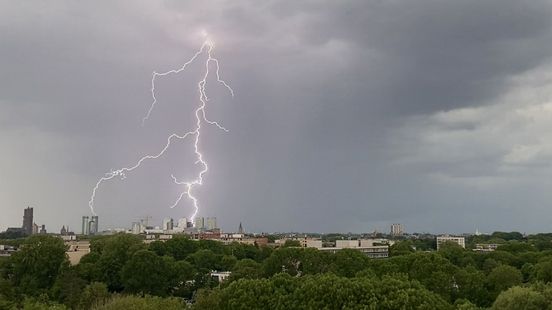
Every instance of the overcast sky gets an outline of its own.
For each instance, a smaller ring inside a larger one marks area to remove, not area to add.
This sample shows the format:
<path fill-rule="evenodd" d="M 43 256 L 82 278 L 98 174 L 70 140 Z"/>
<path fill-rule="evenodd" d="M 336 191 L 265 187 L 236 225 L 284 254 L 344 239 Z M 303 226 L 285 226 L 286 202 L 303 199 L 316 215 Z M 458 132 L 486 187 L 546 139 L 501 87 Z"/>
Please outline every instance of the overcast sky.
<path fill-rule="evenodd" d="M 552 205 L 552 5 L 550 1 L 489 0 L 439 1 L 435 0 L 326 1 L 0 1 L 0 230 L 21 224 L 24 207 L 34 206 L 35 222 L 57 232 L 64 224 L 79 232 L 81 215 L 89 215 L 88 201 L 94 185 L 106 172 L 133 164 L 143 155 L 158 153 L 171 132 L 183 133 L 194 127 L 193 111 L 198 103 L 196 83 L 204 73 L 204 54 L 182 74 L 158 78 L 157 87 L 158 104 L 143 128 L 140 123 L 151 103 L 150 87 L 152 72 L 177 68 L 190 59 L 203 43 L 202 31 L 206 31 L 215 44 L 214 54 L 220 61 L 222 76 L 236 92 L 233 98 L 211 78 L 207 85 L 209 117 L 229 128 L 229 133 L 205 126 L 200 147 L 210 168 L 197 192 L 201 207 L 199 216 L 216 216 L 223 230 L 235 230 L 241 221 L 247 231 L 353 232 L 388 231 L 390 223 L 402 223 L 408 231 L 443 233 L 504 230 L 528 232 L 551 231 Z M 149 161 L 122 180 L 114 179 L 100 185 L 95 206 L 103 229 L 128 226 L 141 217 L 151 216 L 158 225 L 164 217 L 189 217 L 193 211 L 190 201 L 184 200 L 174 209 L 169 208 L 183 188 L 172 183 L 171 173 L 185 181 L 197 174 L 191 139 L 174 145 L 159 161 Z"/>

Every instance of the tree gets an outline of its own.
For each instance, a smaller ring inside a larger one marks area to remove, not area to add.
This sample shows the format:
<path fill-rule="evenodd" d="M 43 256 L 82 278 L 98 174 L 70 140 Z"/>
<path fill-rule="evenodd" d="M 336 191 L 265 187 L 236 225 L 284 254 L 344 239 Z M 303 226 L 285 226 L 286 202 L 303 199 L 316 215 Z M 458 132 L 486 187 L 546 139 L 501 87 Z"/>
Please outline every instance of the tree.
<path fill-rule="evenodd" d="M 340 276 L 349 277 L 354 277 L 356 273 L 364 269 L 368 266 L 368 262 L 369 258 L 364 254 L 357 250 L 353 249 L 342 249 L 333 255 L 330 270 Z"/>
<path fill-rule="evenodd" d="M 545 298 L 539 293 L 529 288 L 517 287 L 513 287 L 503 292 L 497 297 L 491 309 L 510 310 L 516 310 L 520 309 L 529 310 L 533 310 L 548 309 L 548 304 Z"/>
<path fill-rule="evenodd" d="M 457 271 L 457 267 L 453 265 L 446 259 L 440 255 L 435 253 L 416 253 L 412 255 L 412 260 L 410 264 L 408 273 L 410 278 L 418 281 L 431 291 L 437 293 L 447 300 L 450 300 L 453 292 L 454 284 L 454 275 Z"/>
<path fill-rule="evenodd" d="M 172 310 L 179 310 L 186 309 L 186 305 L 183 300 L 176 298 L 162 298 L 154 296 L 136 297 L 138 296 L 116 296 L 104 304 L 99 306 L 94 309 L 97 310 L 118 310 L 122 309 L 145 310 L 155 309 Z"/>
<path fill-rule="evenodd" d="M 494 294 L 494 296 L 498 296 L 499 293 L 513 286 L 521 284 L 522 280 L 522 275 L 520 271 L 515 268 L 511 266 L 505 265 L 500 265 L 491 271 L 491 272 L 488 276 L 488 284 L 491 290 Z"/>
<path fill-rule="evenodd" d="M 451 309 L 451 305 L 435 294 L 430 292 L 418 283 L 402 279 L 386 277 L 380 280 L 376 278 L 346 278 L 331 274 L 325 274 L 296 278 L 282 272 L 269 279 L 242 279 L 231 283 L 226 287 L 198 293 L 194 309 L 321 309 Z"/>
<path fill-rule="evenodd" d="M 25 240 L 20 250 L 16 252 L 11 256 L 12 270 L 11 278 L 15 286 L 23 293 L 31 296 L 35 296 L 51 288 L 60 272 L 70 264 L 66 255 L 66 247 L 63 241 L 59 238 L 46 235 L 34 235 Z"/>
<path fill-rule="evenodd" d="M 197 251 L 198 247 L 198 243 L 183 236 L 179 236 L 166 241 L 165 246 L 166 254 L 171 256 L 178 260 L 182 260 L 186 258 L 191 254 Z"/>
<path fill-rule="evenodd" d="M 190 280 L 193 280 L 196 273 L 194 268 L 189 262 L 184 260 L 178 261 L 174 261 L 174 259 L 170 258 L 171 260 L 169 264 L 171 269 L 171 276 L 169 277 L 170 281 L 169 284 L 172 291 L 172 295 L 175 296 L 184 297 L 188 298 L 192 297 L 194 289 L 194 283 Z M 165 260 L 169 257 L 164 257 Z"/>
<path fill-rule="evenodd" d="M 86 285 L 86 281 L 79 277 L 75 267 L 70 268 L 64 269 L 58 277 L 51 290 L 52 294 L 56 299 L 59 302 L 64 304 L 70 308 L 75 309 L 79 305 L 82 291 Z"/>
<path fill-rule="evenodd" d="M 299 241 L 297 240 L 286 240 L 284 244 L 283 243 L 282 247 L 301 247 L 301 245 Z"/>
<path fill-rule="evenodd" d="M 459 269 L 454 276 L 456 287 L 456 298 L 468 300 L 480 306 L 489 306 L 492 302 L 485 284 L 485 274 L 472 266 L 469 266 L 465 268 Z"/>
<path fill-rule="evenodd" d="M 405 255 L 415 252 L 413 242 L 410 240 L 403 240 L 405 241 L 400 241 L 393 244 L 389 249 L 390 253 L 390 256 L 394 256 Z"/>
<path fill-rule="evenodd" d="M 103 305 L 111 296 L 108 291 L 107 287 L 104 283 L 98 282 L 93 282 L 85 287 L 82 293 L 80 302 L 79 306 L 83 309 L 89 309 L 96 306 Z"/>
<path fill-rule="evenodd" d="M 446 242 L 442 244 L 441 245 L 438 253 L 448 260 L 453 264 L 457 266 L 461 266 L 461 264 L 463 261 L 464 255 L 466 251 L 461 246 L 454 242 Z"/>
<path fill-rule="evenodd" d="M 303 250 L 302 248 L 286 247 L 288 248 L 280 248 L 272 252 L 272 254 L 268 258 L 264 260 L 263 265 L 263 269 L 266 276 L 271 276 L 277 273 L 284 272 L 289 274 L 293 276 L 300 274 L 301 254 Z"/>
<path fill-rule="evenodd" d="M 219 269 L 221 257 L 217 255 L 210 250 L 204 249 L 205 250 L 200 250 L 188 256 L 187 260 L 199 271 L 203 273 L 210 272 L 210 271 Z"/>
<path fill-rule="evenodd" d="M 133 256 L 127 261 L 122 270 L 121 277 L 122 282 L 126 291 L 133 293 L 147 294 L 163 296 L 167 295 L 169 288 L 170 269 L 165 260 L 149 250 L 140 250 L 133 254 Z"/>
<path fill-rule="evenodd" d="M 112 291 L 121 291 L 124 287 L 121 278 L 121 271 L 123 267 L 133 254 L 146 247 L 140 238 L 134 235 L 126 234 L 119 234 L 106 238 L 98 239 L 94 248 L 93 251 L 98 251 L 100 255 L 97 264 L 99 278 L 95 279 L 96 281 L 100 281 L 108 285 L 109 289 Z"/>
<path fill-rule="evenodd" d="M 249 279 L 257 279 L 262 277 L 262 268 L 261 264 L 260 264 L 255 261 L 251 259 L 244 259 L 237 262 L 232 270 L 232 272 L 229 278 L 229 282 L 235 281 L 242 278 Z"/>
<path fill-rule="evenodd" d="M 537 280 L 545 282 L 545 283 L 552 282 L 552 261 L 545 261 L 537 263 L 534 267 L 534 278 Z"/>
<path fill-rule="evenodd" d="M 229 255 L 225 255 L 221 257 L 220 264 L 221 270 L 232 270 L 232 269 L 237 262 L 238 261 L 235 256 Z"/>
<path fill-rule="evenodd" d="M 157 254 L 159 256 L 163 256 L 167 254 L 167 250 L 166 243 L 162 241 L 157 240 L 149 244 L 148 249 L 153 252 Z"/>

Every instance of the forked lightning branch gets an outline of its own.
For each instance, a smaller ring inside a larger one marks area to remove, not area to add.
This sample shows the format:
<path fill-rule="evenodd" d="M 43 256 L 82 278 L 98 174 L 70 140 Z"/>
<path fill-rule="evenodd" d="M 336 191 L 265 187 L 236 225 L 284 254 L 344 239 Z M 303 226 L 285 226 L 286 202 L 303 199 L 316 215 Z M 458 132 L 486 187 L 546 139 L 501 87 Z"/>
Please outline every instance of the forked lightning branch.
<path fill-rule="evenodd" d="M 142 121 L 142 126 L 148 120 L 158 102 L 156 96 L 155 83 L 158 78 L 164 77 L 180 73 L 197 60 L 201 55 L 206 54 L 206 59 L 204 65 L 204 72 L 197 84 L 198 92 L 197 106 L 194 111 L 195 119 L 195 127 L 190 131 L 183 133 L 173 133 L 167 137 L 166 145 L 157 153 L 142 156 L 137 162 L 132 165 L 108 172 L 103 177 L 98 180 L 93 189 L 89 202 L 89 206 L 93 215 L 96 215 L 95 208 L 95 200 L 99 189 L 102 184 L 117 177 L 121 179 L 125 179 L 127 174 L 140 167 L 144 162 L 161 158 L 176 141 L 187 139 L 193 139 L 193 149 L 196 159 L 195 164 L 200 165 L 201 169 L 194 179 L 190 180 L 178 180 L 177 176 L 171 175 L 172 180 L 177 184 L 183 187 L 181 193 L 176 197 L 174 202 L 169 208 L 175 208 L 185 196 L 193 204 L 193 212 L 190 218 L 193 223 L 199 211 L 200 202 L 193 192 L 195 188 L 202 185 L 209 167 L 200 149 L 202 128 L 207 125 L 212 125 L 228 133 L 228 130 L 219 123 L 208 118 L 206 112 L 206 106 L 209 99 L 206 91 L 207 81 L 211 73 L 210 67 L 214 65 L 214 72 L 217 82 L 227 89 L 232 97 L 234 96 L 234 90 L 221 78 L 220 71 L 219 60 L 213 57 L 214 42 L 207 39 L 193 57 L 185 63 L 180 68 L 162 72 L 153 72 L 151 83 L 151 90 L 152 102 L 150 107 Z"/>

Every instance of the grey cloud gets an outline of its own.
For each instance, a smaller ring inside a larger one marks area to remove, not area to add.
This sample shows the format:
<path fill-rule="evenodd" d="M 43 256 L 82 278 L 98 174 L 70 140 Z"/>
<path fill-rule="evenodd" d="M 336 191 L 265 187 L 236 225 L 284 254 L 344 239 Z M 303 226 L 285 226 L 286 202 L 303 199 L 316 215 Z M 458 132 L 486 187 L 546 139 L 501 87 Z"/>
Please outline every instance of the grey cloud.
<path fill-rule="evenodd" d="M 535 162 L 546 162 L 549 151 L 538 143 L 520 143 L 547 130 L 546 126 L 528 129 L 529 119 L 519 118 L 517 127 L 503 120 L 520 103 L 502 104 L 500 99 L 513 88 L 511 77 L 534 74 L 547 65 L 551 51 L 550 4 L 545 1 L 523 3 L 516 1 L 382 1 L 298 2 L 218 1 L 201 4 L 179 1 L 126 1 L 85 3 L 61 2 L 45 6 L 37 2 L 0 2 L 0 110 L 0 139 L 2 146 L 0 204 L 9 210 L 0 220 L 0 229 L 20 222 L 19 210 L 30 202 L 41 210 L 41 219 L 52 228 L 66 224 L 77 227 L 79 216 L 88 212 L 86 204 L 92 185 L 105 172 L 134 162 L 140 154 L 155 152 L 162 146 L 168 133 L 189 129 L 201 65 L 192 66 L 188 73 L 158 80 L 160 103 L 144 128 L 139 123 L 151 102 L 149 86 L 152 71 L 172 69 L 187 60 L 201 44 L 200 30 L 205 29 L 214 37 L 224 76 L 237 92 L 233 99 L 212 81 L 208 113 L 231 130 L 228 134 L 208 128 L 202 145 L 211 168 L 200 192 L 203 216 L 217 216 L 224 229 L 233 228 L 241 221 L 252 230 L 369 231 L 402 220 L 410 230 L 472 229 L 478 220 L 467 215 L 447 227 L 447 210 L 462 207 L 489 215 L 500 207 L 505 188 L 531 175 Z M 180 190 L 170 182 L 171 171 L 185 177 L 195 172 L 188 142 L 174 148 L 163 161 L 149 163 L 123 181 L 115 180 L 102 186 L 97 208 L 105 226 L 125 226 L 137 217 L 149 214 L 157 218 L 187 216 L 191 207 L 186 203 L 176 210 L 167 208 Z M 471 195 L 474 189 L 454 181 L 458 179 L 487 185 L 506 174 L 514 182 L 485 188 L 497 196 Z M 486 135 L 488 122 L 498 125 L 500 138 L 522 129 L 515 142 Z M 457 120 L 441 119 L 472 107 L 484 111 Z M 518 190 L 518 199 L 533 197 L 536 193 L 524 187 Z M 459 201 L 470 195 L 469 207 Z M 498 220 L 488 225 L 506 225 Z M 531 164 L 521 162 L 533 156 Z M 522 212 L 512 207 L 512 215 Z M 542 202 L 547 195 L 537 195 Z"/>

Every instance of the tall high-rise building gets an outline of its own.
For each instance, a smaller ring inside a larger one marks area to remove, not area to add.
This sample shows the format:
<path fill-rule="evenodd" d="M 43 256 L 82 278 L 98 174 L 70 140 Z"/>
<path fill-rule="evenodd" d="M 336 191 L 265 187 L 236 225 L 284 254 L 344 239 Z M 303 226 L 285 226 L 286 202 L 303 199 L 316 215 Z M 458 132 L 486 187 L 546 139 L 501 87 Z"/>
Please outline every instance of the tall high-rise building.
<path fill-rule="evenodd" d="M 199 217 L 197 218 L 196 219 L 194 225 L 195 228 L 200 229 L 204 229 L 205 227 L 205 219 L 203 217 Z"/>
<path fill-rule="evenodd" d="M 163 220 L 162 230 L 173 230 L 174 226 L 174 220 L 171 218 L 168 217 Z"/>
<path fill-rule="evenodd" d="M 98 233 L 99 229 L 99 221 L 98 216 L 94 215 L 95 216 L 92 216 L 90 221 L 89 224 L 89 228 L 88 230 L 90 235 L 94 235 Z"/>
<path fill-rule="evenodd" d="M 24 209 L 23 223 L 22 227 L 25 232 L 27 235 L 31 235 L 33 232 L 33 208 L 27 207 L 28 208 Z"/>
<path fill-rule="evenodd" d="M 82 219 L 82 235 L 89 235 L 89 216 L 83 216 Z"/>
<path fill-rule="evenodd" d="M 187 222 L 188 222 L 186 218 L 181 218 L 178 220 L 177 227 L 182 230 L 187 227 Z"/>
<path fill-rule="evenodd" d="M 404 234 L 404 227 L 400 224 L 393 224 L 391 225 L 390 234 L 393 236 L 400 236 Z"/>
<path fill-rule="evenodd" d="M 208 230 L 213 230 L 217 228 L 218 228 L 217 225 L 216 217 L 207 217 L 205 223 L 205 228 Z"/>

